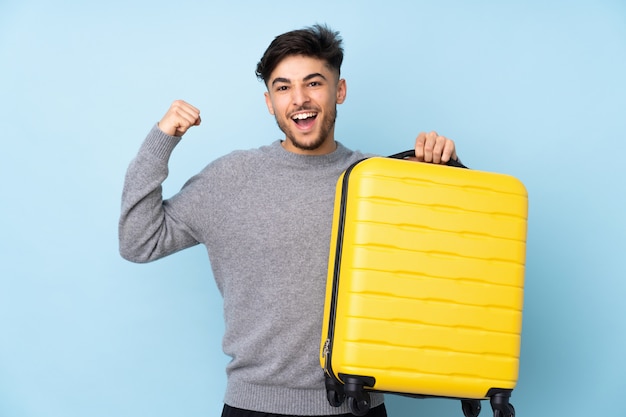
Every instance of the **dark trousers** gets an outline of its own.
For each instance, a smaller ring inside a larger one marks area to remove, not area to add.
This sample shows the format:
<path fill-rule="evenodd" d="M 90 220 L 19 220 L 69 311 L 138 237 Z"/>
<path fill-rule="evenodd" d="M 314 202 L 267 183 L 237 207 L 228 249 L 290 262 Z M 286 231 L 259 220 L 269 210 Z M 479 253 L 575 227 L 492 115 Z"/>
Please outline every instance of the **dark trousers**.
<path fill-rule="evenodd" d="M 266 413 L 253 411 L 231 407 L 227 405 L 224 405 L 222 417 L 303 417 L 301 416 L 287 416 L 279 414 Z M 384 404 L 380 404 L 382 405 L 372 408 L 365 417 L 387 417 L 386 409 Z M 349 413 L 347 414 L 342 414 L 334 416 L 327 416 L 330 417 L 355 417 Z M 327 417 L 325 416 L 315 416 L 318 417 Z"/>

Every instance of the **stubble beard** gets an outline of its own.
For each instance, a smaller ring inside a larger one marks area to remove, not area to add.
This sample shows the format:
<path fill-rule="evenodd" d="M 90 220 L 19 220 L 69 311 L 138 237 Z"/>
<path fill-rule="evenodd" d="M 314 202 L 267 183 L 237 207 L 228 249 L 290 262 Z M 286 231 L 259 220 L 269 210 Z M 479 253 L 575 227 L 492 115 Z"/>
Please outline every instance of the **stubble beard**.
<path fill-rule="evenodd" d="M 287 141 L 300 150 L 311 151 L 318 149 L 326 142 L 335 124 L 337 113 L 336 105 L 326 119 L 324 119 L 318 136 L 314 138 L 314 140 L 306 143 L 297 139 L 297 135 L 293 133 L 295 128 L 290 125 L 291 120 L 283 122 L 276 116 L 275 117 L 277 123 L 280 129 L 285 135 Z"/>

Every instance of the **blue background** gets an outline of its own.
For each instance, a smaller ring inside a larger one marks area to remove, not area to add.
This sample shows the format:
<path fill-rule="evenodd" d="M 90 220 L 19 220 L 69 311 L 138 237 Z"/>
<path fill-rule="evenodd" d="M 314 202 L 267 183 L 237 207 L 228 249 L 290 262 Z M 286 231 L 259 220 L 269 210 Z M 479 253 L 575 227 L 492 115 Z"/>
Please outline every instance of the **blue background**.
<path fill-rule="evenodd" d="M 417 132 L 434 129 L 456 141 L 462 160 L 473 168 L 512 174 L 527 184 L 530 200 L 525 309 L 520 377 L 513 399 L 520 416 L 626 416 L 622 399 L 626 386 L 626 311 L 623 263 L 625 249 L 626 25 L 626 2 L 617 0 L 561 1 L 336 1 L 296 2 L 116 0 L 97 2 L 3 0 L 0 4 L 0 103 L 2 204 L 0 223 L 0 417 L 214 416 L 220 413 L 226 358 L 221 352 L 221 302 L 202 246 L 145 266 L 122 261 L 117 252 L 117 222 L 124 171 L 146 134 L 174 99 L 185 99 L 202 110 L 203 125 L 190 131 L 172 157 L 165 193 L 169 196 L 209 161 L 233 149 L 259 146 L 282 136 L 265 108 L 262 85 L 253 74 L 256 63 L 275 34 L 324 21 L 344 35 L 346 52 L 343 74 L 348 84 L 348 99 L 339 109 L 337 138 L 350 147 L 386 155 L 411 147 Z M 391 416 L 462 416 L 458 402 L 440 399 L 414 400 L 389 396 Z"/>

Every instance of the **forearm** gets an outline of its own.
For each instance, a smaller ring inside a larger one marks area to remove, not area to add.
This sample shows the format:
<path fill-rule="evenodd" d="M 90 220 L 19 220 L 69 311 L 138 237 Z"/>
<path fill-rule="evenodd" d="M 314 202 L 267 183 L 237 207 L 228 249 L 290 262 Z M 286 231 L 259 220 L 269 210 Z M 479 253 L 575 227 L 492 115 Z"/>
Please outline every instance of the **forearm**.
<path fill-rule="evenodd" d="M 168 136 L 155 127 L 151 131 L 141 147 L 137 155 L 130 164 L 126 174 L 122 196 L 122 204 L 119 222 L 119 249 L 122 257 L 133 262 L 148 262 L 193 245 L 197 243 L 187 231 L 184 224 L 168 213 L 163 204 L 162 189 L 161 185 L 168 175 L 168 163 L 171 153 L 181 138 Z"/>

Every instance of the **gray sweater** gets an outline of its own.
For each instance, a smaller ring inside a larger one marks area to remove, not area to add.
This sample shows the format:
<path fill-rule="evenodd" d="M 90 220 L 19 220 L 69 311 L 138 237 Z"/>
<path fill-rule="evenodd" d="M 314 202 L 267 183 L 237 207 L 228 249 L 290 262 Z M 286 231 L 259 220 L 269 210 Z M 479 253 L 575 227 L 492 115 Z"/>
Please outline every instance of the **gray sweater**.
<path fill-rule="evenodd" d="M 214 161 L 187 182 L 178 194 L 164 201 L 161 186 L 168 173 L 168 159 L 181 138 L 166 135 L 154 126 L 128 169 L 123 192 L 121 217 L 119 223 L 120 253 L 125 259 L 135 262 L 148 262 L 200 243 L 206 246 L 215 280 L 224 300 L 225 333 L 223 340 L 223 351 L 232 358 L 227 367 L 228 382 L 224 402 L 230 406 L 270 413 L 302 415 L 340 414 L 349 412 L 345 404 L 338 408 L 331 407 L 326 400 L 323 373 L 319 363 L 321 330 L 333 205 L 336 182 L 342 171 L 365 155 L 348 149 L 340 144 L 334 153 L 321 156 L 307 156 L 291 153 L 283 149 L 279 141 L 258 149 L 233 152 Z M 372 395 L 372 407 L 382 403 L 382 395 Z"/>

